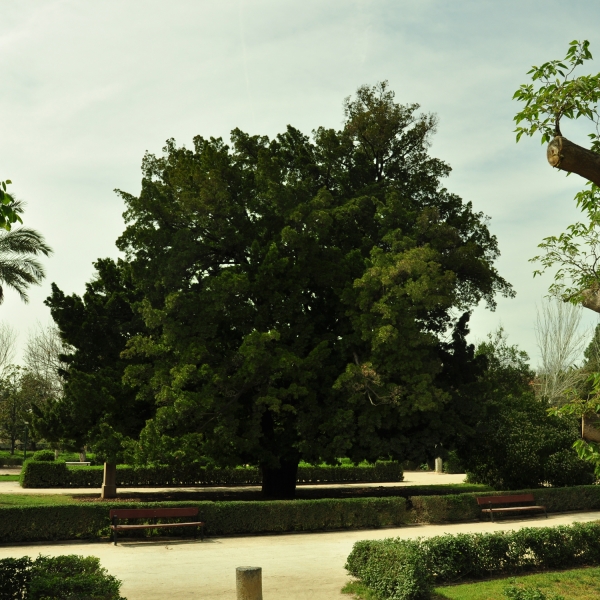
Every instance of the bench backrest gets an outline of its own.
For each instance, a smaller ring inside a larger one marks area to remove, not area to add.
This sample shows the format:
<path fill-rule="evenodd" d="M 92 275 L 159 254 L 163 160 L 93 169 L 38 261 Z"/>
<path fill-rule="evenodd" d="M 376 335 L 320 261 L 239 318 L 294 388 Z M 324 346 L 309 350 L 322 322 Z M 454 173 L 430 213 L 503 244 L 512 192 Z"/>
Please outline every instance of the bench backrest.
<path fill-rule="evenodd" d="M 159 518 L 182 517 L 194 517 L 198 515 L 199 509 L 196 507 L 184 508 L 169 508 L 147 509 L 110 509 L 110 519 L 116 517 L 121 519 L 134 518 Z"/>
<path fill-rule="evenodd" d="M 531 493 L 527 494 L 517 495 L 491 496 L 478 497 L 477 500 L 478 505 L 512 504 L 519 503 L 531 502 L 535 502 L 534 495 Z"/>

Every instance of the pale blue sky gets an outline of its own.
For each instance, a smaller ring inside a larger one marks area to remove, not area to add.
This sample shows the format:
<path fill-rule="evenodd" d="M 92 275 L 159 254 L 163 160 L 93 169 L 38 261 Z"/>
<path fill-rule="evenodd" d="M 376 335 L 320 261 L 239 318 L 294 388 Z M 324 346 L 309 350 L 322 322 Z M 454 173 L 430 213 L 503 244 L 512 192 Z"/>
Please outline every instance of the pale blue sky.
<path fill-rule="evenodd" d="M 446 186 L 489 216 L 503 254 L 497 266 L 518 292 L 516 300 L 501 300 L 495 314 L 478 308 L 473 318 L 472 337 L 480 339 L 502 322 L 511 339 L 537 359 L 534 332 L 535 310 L 549 283 L 549 278 L 533 280 L 530 259 L 543 236 L 558 233 L 579 216 L 571 199 L 584 181 L 552 171 L 537 140 L 514 143 L 512 116 L 519 107 L 510 99 L 531 65 L 562 57 L 571 39 L 589 39 L 600 72 L 600 4 L 591 0 L 576 2 L 541 1 L 341 0 L 219 0 L 120 1 L 32 0 L 0 5 L 0 177 L 14 180 L 13 192 L 28 203 L 25 222 L 43 232 L 56 252 L 47 264 L 48 278 L 42 287 L 32 290 L 30 305 L 23 305 L 10 290 L 0 310 L 0 318 L 18 324 L 22 344 L 35 321 L 49 322 L 49 311 L 43 304 L 53 280 L 67 293 L 80 292 L 93 273 L 92 260 L 117 254 L 114 242 L 122 230 L 122 205 L 113 188 L 138 193 L 143 151 L 159 152 L 168 137 L 189 145 L 194 135 L 227 137 L 232 128 L 273 136 L 290 123 L 308 133 L 318 126 L 340 127 L 343 118 L 342 100 L 359 86 L 387 78 L 401 103 L 418 102 L 424 111 L 438 113 L 439 127 L 431 151 L 454 167 Z M 566 125 L 563 134 L 585 144 L 583 131 Z M 596 315 L 586 310 L 586 323 L 596 324 Z"/>

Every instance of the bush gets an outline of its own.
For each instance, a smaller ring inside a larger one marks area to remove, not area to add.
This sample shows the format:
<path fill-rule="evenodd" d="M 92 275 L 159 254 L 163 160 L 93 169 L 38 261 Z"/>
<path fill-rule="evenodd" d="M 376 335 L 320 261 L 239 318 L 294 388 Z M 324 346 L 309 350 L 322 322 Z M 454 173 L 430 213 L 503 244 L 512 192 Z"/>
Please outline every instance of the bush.
<path fill-rule="evenodd" d="M 34 487 L 40 488 L 57 487 L 68 487 L 69 477 L 69 471 L 66 465 L 63 461 L 54 461 L 50 462 L 44 461 L 26 460 L 20 473 L 20 485 L 25 488 Z M 102 474 L 100 474 L 100 482 L 97 487 L 102 486 Z"/>
<path fill-rule="evenodd" d="M 443 460 L 443 472 L 450 474 L 457 474 L 464 473 L 465 471 L 456 451 L 450 451 L 447 456 L 445 460 Z"/>
<path fill-rule="evenodd" d="M 185 466 L 169 466 L 135 467 L 122 465 L 117 467 L 117 487 L 133 487 L 211 485 L 229 485 L 233 484 L 256 485 L 260 484 L 262 479 L 259 469 L 249 467 L 237 468 L 217 468 L 201 466 L 195 463 Z M 47 463 L 32 460 L 25 463 L 21 476 L 21 485 L 28 488 L 45 487 L 101 487 L 103 478 L 103 467 L 79 467 L 67 468 L 64 462 Z M 299 466 L 297 482 L 301 483 L 382 482 L 403 480 L 403 470 L 398 462 L 378 462 L 371 466 Z"/>
<path fill-rule="evenodd" d="M 303 531 L 316 531 L 340 529 L 374 528 L 398 526 L 409 523 L 405 498 L 364 498 L 360 499 L 335 499 L 278 501 L 262 502 L 258 501 L 127 503 L 126 508 L 199 507 L 199 518 L 205 522 L 207 535 L 248 534 Z M 79 539 L 91 539 L 110 536 L 109 510 L 113 508 L 124 508 L 124 503 L 100 502 L 71 504 L 0 507 L 0 543 Z M 160 532 L 169 535 L 182 535 L 180 530 L 161 529 Z M 157 530 L 142 530 L 143 533 L 136 531 L 131 535 L 155 535 Z"/>
<path fill-rule="evenodd" d="M 453 494 L 441 496 L 414 496 L 410 498 L 412 509 L 412 515 L 415 522 L 428 523 L 461 522 L 482 519 L 481 507 L 477 505 L 476 498 L 482 496 L 503 494 L 508 492 L 477 492 L 475 493 Z M 519 494 L 533 493 L 536 504 L 546 506 L 548 512 L 582 511 L 600 509 L 600 486 L 579 486 L 567 488 L 540 488 L 510 491 L 510 493 Z"/>
<path fill-rule="evenodd" d="M 33 562 L 28 556 L 20 559 L 0 559 L 0 587 L 2 599 L 11 600 L 124 600 L 119 594 L 121 582 L 106 572 L 100 565 L 98 558 L 72 555 L 53 557 L 40 556 Z"/>
<path fill-rule="evenodd" d="M 31 460 L 35 461 L 52 462 L 55 460 L 55 456 L 54 451 L 45 449 L 47 450 L 42 450 L 36 451 L 33 455 Z"/>
<path fill-rule="evenodd" d="M 581 436 L 577 420 L 548 415 L 546 405 L 528 392 L 517 396 L 507 396 L 486 405 L 487 415 L 478 425 L 474 436 L 461 441 L 458 448 L 458 455 L 469 476 L 469 482 L 486 484 L 498 489 L 511 490 L 538 487 L 548 484 L 556 486 L 590 485 L 595 481 L 593 465 L 578 458 L 572 444 Z"/>
<path fill-rule="evenodd" d="M 553 594 L 549 596 L 544 593 L 541 589 L 532 587 L 518 587 L 514 585 L 509 585 L 503 591 L 504 597 L 510 600 L 565 600 L 564 596 Z"/>
<path fill-rule="evenodd" d="M 586 523 L 550 528 L 530 528 L 514 531 L 480 534 L 443 535 L 427 539 L 407 540 L 399 538 L 356 543 L 347 561 L 346 568 L 349 572 L 382 597 L 392 600 L 416 600 L 429 597 L 432 586 L 453 583 L 465 579 L 479 579 L 546 569 L 561 569 L 600 564 L 600 523 Z"/>

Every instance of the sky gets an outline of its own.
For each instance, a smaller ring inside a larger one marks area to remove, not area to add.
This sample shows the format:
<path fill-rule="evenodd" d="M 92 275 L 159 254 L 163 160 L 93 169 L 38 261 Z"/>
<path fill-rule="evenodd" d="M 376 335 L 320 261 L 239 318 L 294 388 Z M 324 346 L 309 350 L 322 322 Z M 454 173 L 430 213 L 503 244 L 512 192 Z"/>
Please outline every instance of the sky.
<path fill-rule="evenodd" d="M 436 113 L 440 121 L 430 153 L 451 164 L 453 171 L 444 185 L 490 217 L 490 230 L 497 236 L 502 255 L 496 263 L 500 273 L 515 287 L 516 299 L 499 299 L 495 313 L 477 306 L 472 317 L 471 340 L 478 341 L 502 325 L 512 343 L 527 351 L 535 365 L 538 357 L 535 335 L 536 312 L 551 282 L 551 276 L 533 279 L 531 259 L 541 238 L 559 233 L 580 217 L 572 199 L 584 180 L 550 169 L 538 139 L 515 142 L 513 116 L 520 108 L 511 95 L 526 79 L 529 66 L 564 56 L 571 39 L 589 39 L 600 72 L 600 3 L 590 0 L 565 3 L 556 1 L 340 0 L 163 0 L 83 2 L 79 0 L 33 0 L 0 3 L 0 179 L 11 178 L 14 195 L 26 202 L 25 224 L 42 232 L 55 252 L 44 264 L 48 275 L 41 287 L 31 288 L 29 305 L 8 289 L 0 311 L 0 321 L 10 322 L 18 331 L 21 350 L 35 325 L 51 323 L 50 311 L 43 303 L 54 281 L 64 292 L 81 294 L 94 273 L 93 262 L 100 257 L 118 257 L 115 241 L 123 229 L 123 205 L 114 188 L 137 194 L 141 184 L 141 162 L 145 151 L 159 154 L 167 138 L 189 147 L 195 135 L 227 138 L 236 126 L 252 134 L 275 135 L 291 124 L 308 134 L 319 126 L 340 128 L 343 121 L 343 100 L 361 85 L 387 80 L 399 103 L 419 103 L 423 112 Z M 583 127 L 565 124 L 561 131 L 573 141 L 586 144 Z M 594 327 L 598 316 L 585 309 L 581 327 Z"/>

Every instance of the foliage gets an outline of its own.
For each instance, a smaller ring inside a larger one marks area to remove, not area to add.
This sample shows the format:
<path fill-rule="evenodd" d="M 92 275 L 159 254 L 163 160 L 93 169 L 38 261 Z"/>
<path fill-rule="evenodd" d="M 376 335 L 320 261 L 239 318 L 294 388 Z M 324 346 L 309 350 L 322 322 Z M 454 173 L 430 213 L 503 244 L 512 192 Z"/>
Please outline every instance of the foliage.
<path fill-rule="evenodd" d="M 124 193 L 127 227 L 118 243 L 132 269 L 134 282 L 144 297 L 135 303 L 147 328 L 128 340 L 127 359 L 140 363 L 126 367 L 125 380 L 137 388 L 139 405 L 153 404 L 158 412 L 146 426 L 157 431 L 158 450 L 168 454 L 173 448 L 189 462 L 204 454 L 224 465 L 247 463 L 260 465 L 266 482 L 292 481 L 299 460 L 315 462 L 346 456 L 356 462 L 387 456 L 397 459 L 434 457 L 437 446 L 464 428 L 478 404 L 464 390 L 480 367 L 466 341 L 468 311 L 483 299 L 492 308 L 496 292 L 512 296 L 512 290 L 492 265 L 499 254 L 497 242 L 487 228 L 485 216 L 440 185 L 450 167 L 427 153 L 436 118 L 417 114 L 418 105 L 399 106 L 385 82 L 372 88 L 365 86 L 345 102 L 346 122 L 341 132 L 318 127 L 312 140 L 293 127 L 272 139 L 233 130 L 229 147 L 220 139 L 195 138 L 192 150 L 167 141 L 163 156 L 145 155 L 141 195 Z"/>
<path fill-rule="evenodd" d="M 543 569 L 551 569 L 600 564 L 600 523 L 586 523 L 550 528 L 527 528 L 516 531 L 476 534 L 444 535 L 426 539 L 407 540 L 401 538 L 356 542 L 345 566 L 350 573 L 383 597 L 395 600 L 409 600 L 429 597 L 433 584 L 452 583 L 466 579 L 480 579 Z"/>
<path fill-rule="evenodd" d="M 557 236 L 546 237 L 538 246 L 545 253 L 534 257 L 529 262 L 537 262 L 542 266 L 534 271 L 534 276 L 540 276 L 550 269 L 555 269 L 553 283 L 549 289 L 550 294 L 570 301 L 576 304 L 584 301 L 586 290 L 597 291 L 600 274 L 597 267 L 600 256 L 600 212 L 597 208 L 600 201 L 600 187 L 590 183 L 587 188 L 577 193 L 575 198 L 577 205 L 587 217 L 585 221 L 569 225 L 566 231 Z"/>
<path fill-rule="evenodd" d="M 504 596 L 510 600 L 565 600 L 564 596 L 553 594 L 548 595 L 538 588 L 530 587 L 521 587 L 514 585 L 508 585 L 504 591 Z"/>
<path fill-rule="evenodd" d="M 81 297 L 75 294 L 68 296 L 53 283 L 51 296 L 46 300 L 66 351 L 59 357 L 63 365 L 60 369 L 64 382 L 63 396 L 36 411 L 35 424 L 45 439 L 74 450 L 98 443 L 104 457 L 117 458 L 122 451 L 121 444 L 124 438 L 131 437 L 137 438 L 146 421 L 153 413 L 153 401 L 136 398 L 135 391 L 121 382 L 127 362 L 120 356 L 128 339 L 144 330 L 142 318 L 132 307 L 140 298 L 134 287 L 129 266 L 121 260 L 102 259 L 95 262 L 96 276 L 86 286 L 86 291 Z"/>
<path fill-rule="evenodd" d="M 462 436 L 457 445 L 457 453 L 472 483 L 484 483 L 498 489 L 519 489 L 539 486 L 549 483 L 556 486 L 593 483 L 592 469 L 578 458 L 572 446 L 580 434 L 576 418 L 562 418 L 547 413 L 547 403 L 535 398 L 530 384 L 534 376 L 527 362 L 527 355 L 508 343 L 504 334 L 501 330 L 478 346 L 477 353 L 486 357 L 488 367 L 480 379 L 481 388 L 479 396 L 485 410 L 470 435 Z"/>
<path fill-rule="evenodd" d="M 572 77 L 574 70 L 592 57 L 587 39 L 582 42 L 575 40 L 570 43 L 565 59 L 546 62 L 539 67 L 533 66 L 528 73 L 534 83 L 521 85 L 512 98 L 525 103 L 524 109 L 515 116 L 517 138 L 518 142 L 522 135 L 532 136 L 537 133 L 541 134 L 541 144 L 548 142 L 556 135 L 562 135 L 560 131 L 560 121 L 562 117 L 577 119 L 583 116 L 591 120 L 596 125 L 596 133 L 588 134 L 592 141 L 592 149 L 596 152 L 600 151 L 600 136 L 598 129 L 600 118 L 598 103 L 600 99 L 600 74 Z M 523 120 L 528 126 L 518 126 Z M 537 81 L 538 88 L 533 87 Z"/>
<path fill-rule="evenodd" d="M 11 454 L 14 452 L 17 439 L 23 439 L 24 435 L 25 421 L 29 421 L 29 411 L 31 408 L 31 402 L 21 388 L 21 381 L 23 373 L 21 368 L 14 365 L 4 371 L 3 375 L 0 379 L 0 438 L 10 441 Z"/>
<path fill-rule="evenodd" d="M 121 582 L 106 572 L 101 566 L 98 558 L 69 555 L 50 557 L 40 555 L 33 562 L 29 557 L 0 559 L 0 590 L 2 590 L 2 598 L 20 600 L 124 600 L 119 594 Z"/>
<path fill-rule="evenodd" d="M 19 211 L 15 209 L 15 201 L 13 196 L 7 192 L 7 186 L 13 183 L 8 179 L 4 181 L 0 181 L 0 228 L 10 231 L 13 223 L 18 222 L 22 223 L 22 219 L 19 215 Z"/>
<path fill-rule="evenodd" d="M 54 451 L 50 450 L 39 450 L 33 454 L 32 459 L 34 461 L 42 461 L 47 462 L 55 460 L 55 456 Z"/>
<path fill-rule="evenodd" d="M 412 507 L 412 518 L 415 522 L 424 523 L 465 522 L 485 518 L 481 511 L 481 507 L 477 505 L 476 498 L 488 495 L 498 495 L 501 490 L 495 492 L 459 493 L 439 495 L 411 495 L 410 500 Z M 537 505 L 546 506 L 548 512 L 557 512 L 599 510 L 600 506 L 600 487 L 594 485 L 557 488 L 550 488 L 515 490 L 511 493 L 520 494 L 533 493 Z"/>
<path fill-rule="evenodd" d="M 79 539 L 95 539 L 108 536 L 110 531 L 109 509 L 117 508 L 199 507 L 199 518 L 206 523 L 206 534 L 213 535 L 246 534 L 343 529 L 374 528 L 398 526 L 408 523 L 405 498 L 386 498 L 334 499 L 279 501 L 175 502 L 141 503 L 93 502 L 62 504 L 0 507 L 0 543 Z M 177 535 L 177 530 L 159 530 L 164 535 Z M 147 536 L 157 535 L 156 531 L 146 531 Z M 139 536 L 141 532 L 135 531 L 134 536 Z"/>
<path fill-rule="evenodd" d="M 465 472 L 464 468 L 456 451 L 454 450 L 449 452 L 443 462 L 443 472 L 451 474 L 459 474 Z"/>
<path fill-rule="evenodd" d="M 157 465 L 146 467 L 130 467 L 122 465 L 117 466 L 116 481 L 118 487 L 176 486 L 258 484 L 261 480 L 261 475 L 258 469 L 252 467 L 232 468 L 222 468 L 206 467 L 196 463 L 175 466 Z M 67 487 L 81 488 L 88 487 L 100 487 L 103 479 L 103 467 L 79 467 L 68 468 L 63 461 L 52 464 L 37 462 L 33 459 L 26 462 L 21 473 L 21 485 L 26 488 Z M 371 466 L 302 466 L 298 468 L 297 482 L 304 483 L 379 482 L 402 481 L 403 475 L 401 465 L 393 462 L 379 462 Z"/>
<path fill-rule="evenodd" d="M 3 300 L 4 294 L 2 284 L 16 291 L 23 302 L 28 302 L 27 288 L 32 285 L 40 285 L 45 276 L 45 272 L 43 267 L 36 257 L 40 255 L 50 256 L 52 249 L 48 246 L 40 233 L 32 229 L 22 227 L 12 230 L 0 231 L 0 304 Z M 16 200 L 11 206 L 15 213 L 22 213 L 22 204 Z M 3 219 L 0 210 L 0 225 Z"/>

